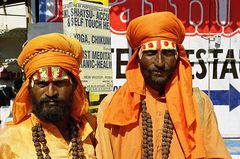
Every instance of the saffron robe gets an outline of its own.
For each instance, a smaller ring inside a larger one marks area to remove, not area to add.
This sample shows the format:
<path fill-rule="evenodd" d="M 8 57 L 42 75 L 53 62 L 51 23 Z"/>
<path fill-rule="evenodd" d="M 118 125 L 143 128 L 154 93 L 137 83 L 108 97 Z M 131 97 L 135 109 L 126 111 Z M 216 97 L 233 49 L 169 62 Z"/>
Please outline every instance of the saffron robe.
<path fill-rule="evenodd" d="M 135 123 L 126 126 L 108 125 L 104 124 L 103 119 L 105 109 L 108 105 L 112 98 L 113 94 L 110 94 L 103 100 L 99 108 L 97 120 L 98 121 L 98 125 L 96 133 L 97 142 L 96 153 L 98 159 L 142 159 L 142 123 L 141 113 L 139 116 L 139 121 Z M 201 103 L 202 101 L 201 111 L 199 108 L 195 108 L 195 109 L 199 116 L 204 121 L 197 120 L 197 124 L 202 124 L 202 129 L 206 159 L 214 158 L 221 159 L 232 159 L 224 143 L 219 131 L 216 118 L 212 104 L 208 96 L 201 91 L 200 90 Z M 165 112 L 167 109 L 166 103 L 164 98 L 159 98 L 157 92 L 153 90 L 148 88 L 146 94 L 147 112 L 149 112 L 151 116 L 153 125 L 153 135 L 154 155 L 154 159 L 158 159 L 162 158 L 161 144 L 162 142 L 162 132 L 164 116 Z M 183 152 L 175 130 L 174 131 L 172 141 L 170 149 L 169 159 L 185 159 L 185 156 Z M 194 149 L 192 153 L 189 158 L 196 159 L 194 156 Z M 197 102 L 196 98 L 196 94 L 193 95 L 194 102 Z"/>
<path fill-rule="evenodd" d="M 36 124 L 37 118 L 32 114 L 27 117 L 27 119 L 16 125 L 13 125 L 0 129 L 0 159 L 32 159 L 37 158 L 36 152 L 32 138 L 32 127 Z M 41 122 L 43 127 L 44 132 L 46 137 L 47 145 L 50 151 L 50 155 L 52 159 L 72 159 L 71 152 L 71 144 L 72 143 L 68 144 L 63 137 L 57 127 L 52 124 L 46 123 Z M 95 121 L 90 121 L 84 118 L 82 120 L 81 132 L 80 137 L 83 142 L 84 154 L 86 157 L 86 159 L 96 159 L 95 154 L 94 147 L 90 138 L 90 134 L 93 133 L 93 129 L 95 129 L 90 126 L 90 122 L 94 122 Z"/>

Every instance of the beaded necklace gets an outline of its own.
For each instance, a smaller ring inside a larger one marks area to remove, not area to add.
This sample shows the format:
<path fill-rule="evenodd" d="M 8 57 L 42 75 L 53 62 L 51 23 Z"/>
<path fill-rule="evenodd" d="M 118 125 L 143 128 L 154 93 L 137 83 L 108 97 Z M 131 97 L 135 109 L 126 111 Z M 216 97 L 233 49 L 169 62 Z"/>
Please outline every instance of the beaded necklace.
<path fill-rule="evenodd" d="M 37 156 L 37 159 L 51 159 L 51 158 L 49 154 L 50 151 L 46 144 L 47 144 L 47 141 L 46 141 L 44 132 L 41 123 L 40 125 L 39 123 L 32 127 L 32 140 L 33 140 Z M 79 137 L 79 124 L 71 124 L 70 128 L 71 132 L 71 142 L 72 158 L 75 159 L 82 159 L 86 158 L 84 156 L 82 142 Z M 45 158 L 44 156 L 45 153 Z"/>
<path fill-rule="evenodd" d="M 153 142 L 152 121 L 151 116 L 147 111 L 146 101 L 144 100 L 141 101 L 142 115 L 142 119 L 143 137 L 142 145 L 143 149 L 143 159 L 153 159 L 153 150 L 154 152 L 153 146 Z M 162 159 L 168 159 L 169 154 L 170 152 L 170 148 L 172 139 L 173 131 L 173 124 L 170 116 L 168 111 L 166 111 L 164 117 L 164 121 L 162 133 Z"/>

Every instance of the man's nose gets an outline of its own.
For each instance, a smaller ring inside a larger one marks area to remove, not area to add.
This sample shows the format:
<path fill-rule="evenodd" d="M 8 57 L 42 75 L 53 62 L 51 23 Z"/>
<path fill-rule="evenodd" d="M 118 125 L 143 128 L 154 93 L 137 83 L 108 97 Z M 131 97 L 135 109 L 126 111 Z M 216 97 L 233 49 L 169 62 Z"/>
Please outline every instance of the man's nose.
<path fill-rule="evenodd" d="M 160 67 L 164 65 L 164 60 L 160 50 L 159 51 L 158 50 L 155 58 L 156 60 L 155 59 L 155 64 Z"/>
<path fill-rule="evenodd" d="M 47 87 L 46 93 L 45 91 L 46 96 L 51 97 L 56 97 L 60 94 L 59 93 L 57 88 L 51 81 Z"/>

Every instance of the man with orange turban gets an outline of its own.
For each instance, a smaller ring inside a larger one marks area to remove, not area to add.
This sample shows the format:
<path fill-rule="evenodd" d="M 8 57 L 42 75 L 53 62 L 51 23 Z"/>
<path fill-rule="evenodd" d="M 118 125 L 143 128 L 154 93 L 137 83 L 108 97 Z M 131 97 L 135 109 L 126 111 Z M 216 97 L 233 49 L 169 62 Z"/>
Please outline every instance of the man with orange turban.
<path fill-rule="evenodd" d="M 145 15 L 137 18 L 131 21 L 127 29 L 126 35 L 129 43 L 134 52 L 128 63 L 126 71 L 126 82 L 119 90 L 105 98 L 100 105 L 98 115 L 98 125 L 96 133 L 97 143 L 96 152 L 98 159 L 165 159 L 169 158 L 174 159 L 202 159 L 208 158 L 229 159 L 231 158 L 219 132 L 212 104 L 208 96 L 198 89 L 192 89 L 192 77 L 191 66 L 187 58 L 185 50 L 182 44 L 185 36 L 185 30 L 183 25 L 179 19 L 173 14 L 169 12 L 161 12 Z"/>
<path fill-rule="evenodd" d="M 94 132 L 96 124 L 95 118 L 88 113 L 88 104 L 83 86 L 80 80 L 79 75 L 80 71 L 79 67 L 82 61 L 83 51 L 79 41 L 62 34 L 52 33 L 35 37 L 26 44 L 18 58 L 18 64 L 23 69 L 26 79 L 15 98 L 13 106 L 13 122 L 5 128 L 0 130 L 0 159 L 31 159 L 35 158 L 42 159 L 48 159 L 52 158 L 57 159 L 84 159 L 82 158 L 90 159 L 95 158 L 94 143 Z"/>

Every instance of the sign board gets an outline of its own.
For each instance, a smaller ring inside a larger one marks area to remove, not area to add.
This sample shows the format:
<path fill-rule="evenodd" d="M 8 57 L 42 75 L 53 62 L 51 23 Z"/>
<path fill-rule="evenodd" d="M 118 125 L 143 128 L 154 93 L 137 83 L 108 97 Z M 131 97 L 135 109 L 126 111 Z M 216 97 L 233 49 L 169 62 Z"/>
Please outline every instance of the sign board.
<path fill-rule="evenodd" d="M 33 14 L 32 20 L 33 22 L 52 23 L 58 23 L 63 21 L 62 6 L 63 6 L 62 3 L 64 3 L 64 0 L 42 0 L 34 1 L 36 0 L 31 0 L 32 16 Z M 95 3 L 102 4 L 106 6 L 108 6 L 108 0 L 82 0 L 83 1 Z M 74 3 L 80 1 L 80 0 L 73 0 Z M 39 8 L 38 9 L 36 12 L 35 8 Z"/>
<path fill-rule="evenodd" d="M 109 7 L 97 4 L 80 1 L 66 0 L 63 4 L 63 22 L 64 34 L 68 35 L 77 39 L 81 42 L 84 52 L 84 57 L 81 66 L 82 71 L 81 75 L 81 79 L 88 92 L 108 93 L 112 91 L 112 66 L 111 43 L 111 39 L 109 19 Z"/>

